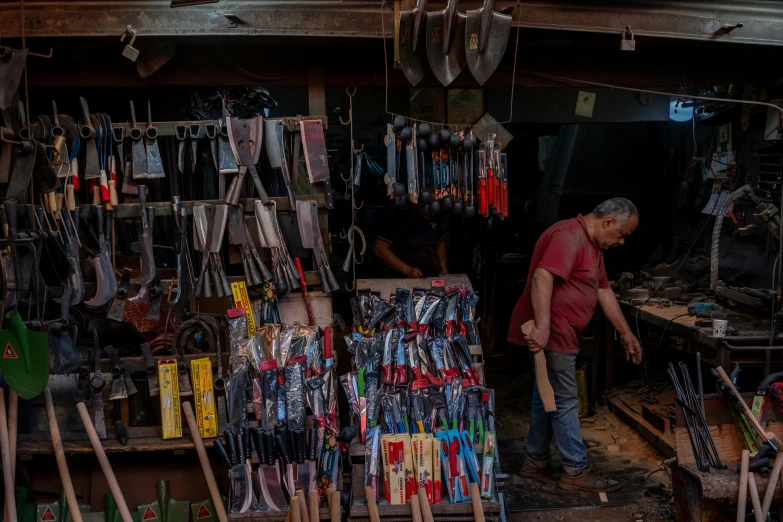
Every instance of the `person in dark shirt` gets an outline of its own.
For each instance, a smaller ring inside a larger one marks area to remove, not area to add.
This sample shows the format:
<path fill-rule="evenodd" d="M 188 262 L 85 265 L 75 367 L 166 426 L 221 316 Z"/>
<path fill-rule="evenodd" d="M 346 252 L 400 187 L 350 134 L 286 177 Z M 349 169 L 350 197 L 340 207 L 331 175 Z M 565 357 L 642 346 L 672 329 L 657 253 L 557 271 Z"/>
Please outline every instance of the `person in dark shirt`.
<path fill-rule="evenodd" d="M 442 274 L 448 273 L 445 240 L 445 227 L 442 213 L 432 216 L 427 213 L 423 205 L 411 203 L 405 206 L 396 205 L 386 210 L 377 229 L 377 238 L 374 248 L 374 255 L 386 266 L 386 277 L 403 277 L 412 278 L 435 277 Z"/>

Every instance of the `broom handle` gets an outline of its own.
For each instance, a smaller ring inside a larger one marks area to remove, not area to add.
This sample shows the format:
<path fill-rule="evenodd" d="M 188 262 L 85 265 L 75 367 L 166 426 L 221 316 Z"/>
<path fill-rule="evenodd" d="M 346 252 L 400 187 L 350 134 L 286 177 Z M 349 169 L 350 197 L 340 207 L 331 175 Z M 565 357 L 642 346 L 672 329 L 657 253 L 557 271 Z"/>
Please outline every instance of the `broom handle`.
<path fill-rule="evenodd" d="M 182 406 L 197 452 L 207 484 L 220 522 L 227 522 L 227 516 L 221 495 L 215 480 L 214 476 L 198 427 L 190 402 L 184 399 Z"/>
<path fill-rule="evenodd" d="M 8 513 L 7 522 L 17 522 L 17 516 L 15 498 L 14 483 L 12 479 L 11 461 L 11 457 L 9 445 L 9 433 L 6 413 L 4 389 L 0 385 L 0 453 L 2 458 L 4 485 L 7 511 Z"/>
<path fill-rule="evenodd" d="M 15 485 L 15 473 L 16 455 L 18 416 L 18 394 L 12 388 L 9 393 L 8 416 L 8 422 L 9 432 L 8 436 L 9 440 L 9 447 L 11 458 L 11 482 Z M 7 522 L 9 521 L 7 506 L 4 507 L 4 520 Z"/>
<path fill-rule="evenodd" d="M 77 402 L 76 407 L 99 462 L 110 489 L 115 499 L 118 510 L 122 518 L 123 522 L 133 522 L 125 500 L 99 438 L 84 402 Z"/>
<path fill-rule="evenodd" d="M 68 467 L 56 418 L 51 392 L 49 388 L 45 388 L 43 391 L 46 413 L 56 459 L 62 483 L 63 488 L 68 504 L 69 511 L 71 515 L 73 522 L 83 522 L 82 515 L 80 511 Z"/>

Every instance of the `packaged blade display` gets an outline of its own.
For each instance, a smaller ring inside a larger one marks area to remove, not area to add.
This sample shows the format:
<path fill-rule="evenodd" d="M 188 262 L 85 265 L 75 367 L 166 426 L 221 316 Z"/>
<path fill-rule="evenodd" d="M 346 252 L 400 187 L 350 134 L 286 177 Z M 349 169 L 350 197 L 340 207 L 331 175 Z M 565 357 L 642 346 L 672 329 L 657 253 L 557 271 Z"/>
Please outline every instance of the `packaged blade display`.
<path fill-rule="evenodd" d="M 182 423 L 180 405 L 180 399 L 177 364 L 176 360 L 161 360 L 158 365 L 158 377 L 160 389 L 160 399 L 162 426 L 162 439 L 178 438 L 182 437 Z"/>

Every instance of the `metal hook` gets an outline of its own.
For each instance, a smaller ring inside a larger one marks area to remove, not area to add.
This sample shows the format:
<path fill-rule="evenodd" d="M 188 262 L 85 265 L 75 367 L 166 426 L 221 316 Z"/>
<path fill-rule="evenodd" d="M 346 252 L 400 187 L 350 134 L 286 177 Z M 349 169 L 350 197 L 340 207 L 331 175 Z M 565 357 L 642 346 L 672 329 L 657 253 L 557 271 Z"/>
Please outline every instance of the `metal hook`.
<path fill-rule="evenodd" d="M 0 141 L 11 144 L 19 145 L 23 144 L 21 142 L 12 140 L 12 139 L 6 137 L 6 132 L 10 132 L 10 133 L 13 137 L 13 131 L 9 131 L 7 128 L 3 127 L 0 131 Z"/>
<path fill-rule="evenodd" d="M 355 285 L 353 281 L 351 282 L 351 286 L 349 287 L 347 282 L 343 284 L 347 292 L 353 292 L 355 288 Z"/>
<path fill-rule="evenodd" d="M 49 51 L 48 55 L 41 54 L 39 53 L 35 53 L 28 50 L 27 53 L 28 56 L 33 56 L 41 58 L 49 59 L 52 58 L 53 54 L 53 48 L 50 47 L 50 51 Z M 17 50 L 6 46 L 0 45 L 0 53 L 4 53 L 4 52 L 6 48 L 13 50 Z"/>
<path fill-rule="evenodd" d="M 338 116 L 338 118 L 341 124 L 345 126 L 347 126 L 351 124 L 352 120 L 352 115 L 349 110 L 349 116 L 347 121 L 343 121 L 342 117 L 340 116 Z"/>
<path fill-rule="evenodd" d="M 362 209 L 364 204 L 364 203 L 363 199 L 360 206 L 355 206 L 354 210 L 357 211 Z"/>

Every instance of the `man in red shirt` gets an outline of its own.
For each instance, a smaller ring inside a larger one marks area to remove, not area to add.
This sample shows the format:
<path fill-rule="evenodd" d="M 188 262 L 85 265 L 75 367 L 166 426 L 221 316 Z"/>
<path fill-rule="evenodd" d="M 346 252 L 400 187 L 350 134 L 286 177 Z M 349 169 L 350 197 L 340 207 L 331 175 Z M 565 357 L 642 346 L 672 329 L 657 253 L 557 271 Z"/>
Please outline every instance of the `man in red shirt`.
<path fill-rule="evenodd" d="M 523 474 L 542 475 L 550 472 L 550 443 L 553 436 L 562 460 L 564 472 L 558 486 L 564 489 L 600 492 L 614 491 L 620 488 L 620 483 L 601 476 L 587 465 L 587 451 L 580 433 L 575 366 L 579 335 L 591 320 L 597 303 L 618 333 L 626 352 L 626 359 L 638 364 L 643 360 L 641 346 L 631 330 L 607 281 L 602 251 L 622 245 L 638 224 L 638 211 L 632 202 L 623 198 L 612 198 L 598 205 L 590 214 L 558 222 L 545 231 L 535 245 L 525 289 L 512 314 L 508 338 L 514 344 L 529 346 L 532 353 L 545 349 L 548 377 L 555 393 L 556 410 L 548 413 L 544 409 L 537 387 L 534 386 L 530 427 L 527 442 L 527 457 L 523 464 Z M 535 328 L 528 337 L 521 332 L 521 324 L 535 319 Z"/>

